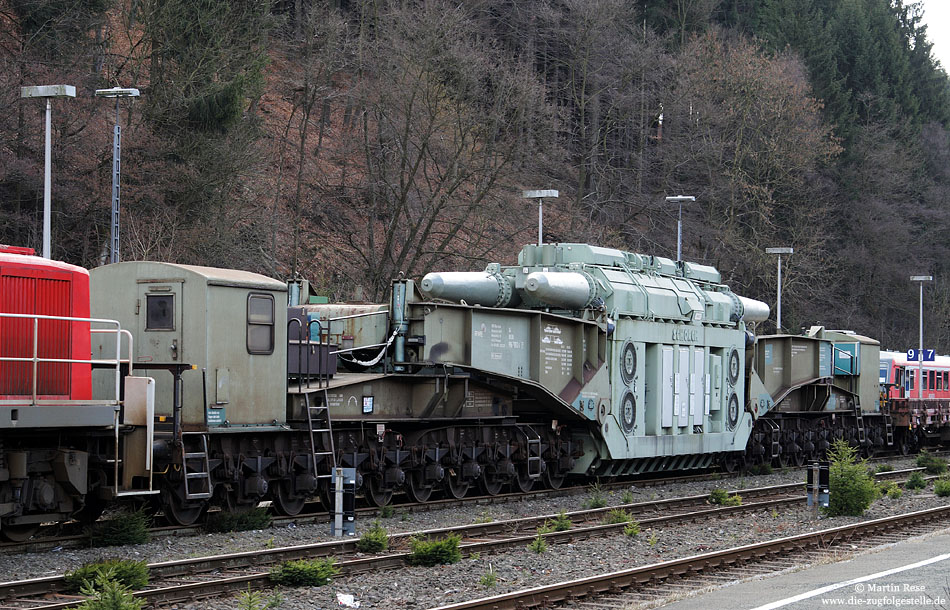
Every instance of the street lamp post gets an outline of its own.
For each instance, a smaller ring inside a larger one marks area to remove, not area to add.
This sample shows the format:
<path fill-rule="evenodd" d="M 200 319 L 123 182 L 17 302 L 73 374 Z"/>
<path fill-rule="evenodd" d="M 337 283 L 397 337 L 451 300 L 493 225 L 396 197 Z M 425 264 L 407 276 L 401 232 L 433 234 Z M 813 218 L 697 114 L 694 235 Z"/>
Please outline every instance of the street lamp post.
<path fill-rule="evenodd" d="M 682 260 L 681 250 L 682 232 L 682 204 L 685 202 L 695 202 L 695 196 L 667 196 L 665 198 L 667 202 L 679 204 L 677 232 L 677 261 Z"/>
<path fill-rule="evenodd" d="M 781 317 L 781 304 L 782 282 L 782 274 L 781 255 L 785 254 L 789 255 L 793 253 L 793 248 L 789 247 L 776 247 L 772 248 L 766 248 L 766 253 L 778 255 L 777 270 L 777 297 L 776 310 L 777 314 L 776 331 L 777 334 L 781 333 L 782 326 Z"/>
<path fill-rule="evenodd" d="M 113 147 L 112 194 L 112 209 L 110 237 L 110 263 L 119 263 L 120 215 L 120 182 L 121 160 L 121 127 L 119 121 L 119 97 L 137 97 L 141 94 L 137 88 L 124 88 L 116 87 L 109 89 L 97 89 L 94 94 L 98 97 L 115 98 L 115 117 Z"/>
<path fill-rule="evenodd" d="M 51 122 L 51 98 L 75 97 L 76 91 L 74 86 L 66 85 L 49 85 L 45 86 L 33 86 L 21 87 L 21 98 L 46 98 L 45 129 L 45 150 L 44 183 L 43 246 L 42 250 L 44 258 L 51 259 Z"/>
<path fill-rule="evenodd" d="M 544 198 L 558 198 L 559 194 L 559 190 L 524 190 L 522 197 L 528 199 L 538 199 L 538 244 L 540 247 L 543 243 L 543 214 L 542 210 Z"/>
<path fill-rule="evenodd" d="M 928 282 L 933 280 L 933 276 L 928 276 L 919 275 L 915 276 L 911 276 L 909 280 L 919 282 L 919 342 L 918 365 L 918 377 L 917 381 L 918 395 L 918 400 L 922 400 L 923 380 L 923 362 L 924 358 L 923 345 L 923 283 Z"/>

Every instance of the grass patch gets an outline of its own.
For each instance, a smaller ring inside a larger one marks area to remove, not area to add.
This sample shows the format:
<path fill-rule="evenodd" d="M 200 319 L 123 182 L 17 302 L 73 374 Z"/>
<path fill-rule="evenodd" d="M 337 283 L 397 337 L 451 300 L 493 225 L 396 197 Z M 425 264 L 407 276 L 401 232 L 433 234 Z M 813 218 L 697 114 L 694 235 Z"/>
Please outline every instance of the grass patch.
<path fill-rule="evenodd" d="M 889 464 L 880 464 L 875 468 L 874 472 L 877 473 L 889 472 L 894 471 L 894 467 Z"/>
<path fill-rule="evenodd" d="M 459 547 L 460 535 L 451 535 L 445 538 L 433 540 L 426 540 L 419 538 L 411 538 L 410 543 L 410 556 L 408 561 L 411 565 L 432 566 L 458 563 L 461 559 L 461 553 Z"/>
<path fill-rule="evenodd" d="M 388 549 L 389 541 L 389 536 L 387 530 L 381 526 L 380 522 L 377 519 L 373 524 L 361 537 L 356 544 L 358 550 L 365 553 L 376 553 L 384 551 Z"/>
<path fill-rule="evenodd" d="M 146 561 L 139 561 L 123 559 L 110 559 L 92 563 L 88 563 L 73 571 L 67 572 L 64 577 L 68 592 L 78 592 L 84 588 L 96 589 L 101 582 L 110 581 L 116 582 L 130 589 L 139 589 L 145 587 L 149 580 L 149 572 Z"/>
<path fill-rule="evenodd" d="M 147 543 L 150 539 L 149 529 L 150 520 L 143 510 L 137 511 L 123 511 L 108 519 L 96 523 L 85 529 L 85 535 L 90 539 L 90 545 L 95 547 L 116 546 L 121 546 Z"/>
<path fill-rule="evenodd" d="M 235 512 L 231 512 L 223 510 L 208 514 L 204 529 L 209 532 L 214 533 L 259 530 L 269 528 L 272 522 L 272 517 L 265 508 L 256 507 L 250 510 Z"/>
<path fill-rule="evenodd" d="M 287 561 L 280 564 L 271 570 L 269 579 L 276 584 L 288 586 L 323 586 L 329 583 L 331 579 L 339 573 L 339 569 L 335 567 L 333 558 L 324 558 L 320 559 Z"/>

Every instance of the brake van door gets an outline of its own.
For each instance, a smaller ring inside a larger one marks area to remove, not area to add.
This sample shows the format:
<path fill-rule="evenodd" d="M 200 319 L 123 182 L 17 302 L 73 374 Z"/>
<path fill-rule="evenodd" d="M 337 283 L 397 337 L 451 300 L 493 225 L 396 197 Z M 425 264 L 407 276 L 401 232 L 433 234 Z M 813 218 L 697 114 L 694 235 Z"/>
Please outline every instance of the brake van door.
<path fill-rule="evenodd" d="M 138 365 L 148 369 L 148 363 L 163 364 L 179 364 L 185 362 L 182 327 L 183 291 L 183 279 L 172 280 L 150 280 L 139 283 L 137 308 L 139 345 L 135 346 Z"/>

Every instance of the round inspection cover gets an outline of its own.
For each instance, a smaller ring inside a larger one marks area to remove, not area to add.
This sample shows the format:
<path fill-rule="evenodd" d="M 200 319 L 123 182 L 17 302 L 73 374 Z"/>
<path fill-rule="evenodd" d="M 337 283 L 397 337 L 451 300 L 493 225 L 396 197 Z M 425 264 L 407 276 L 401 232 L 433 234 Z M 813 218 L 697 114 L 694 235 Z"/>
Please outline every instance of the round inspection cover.
<path fill-rule="evenodd" d="M 632 433 L 634 429 L 636 420 L 636 402 L 635 397 L 632 392 L 628 391 L 624 395 L 621 402 L 621 422 L 624 432 L 628 434 Z"/>
<path fill-rule="evenodd" d="M 738 381 L 741 369 L 740 368 L 740 361 L 738 351 L 733 348 L 730 353 L 728 359 L 728 368 L 727 372 L 728 380 L 731 385 L 735 385 Z"/>
<path fill-rule="evenodd" d="M 637 356 L 634 344 L 628 341 L 624 345 L 621 351 L 620 364 L 621 375 L 625 385 L 630 385 L 634 379 L 637 367 Z"/>
<path fill-rule="evenodd" d="M 727 417 L 727 426 L 729 430 L 734 430 L 738 422 L 739 416 L 739 405 L 737 396 L 733 392 L 728 400 Z"/>

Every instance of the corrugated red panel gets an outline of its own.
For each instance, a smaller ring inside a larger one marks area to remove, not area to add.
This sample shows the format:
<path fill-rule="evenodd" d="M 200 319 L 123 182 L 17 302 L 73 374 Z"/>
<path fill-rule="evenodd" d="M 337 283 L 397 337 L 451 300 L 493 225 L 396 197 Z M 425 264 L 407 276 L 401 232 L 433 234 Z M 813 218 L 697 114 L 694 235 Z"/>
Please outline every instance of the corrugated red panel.
<path fill-rule="evenodd" d="M 89 317 L 88 273 L 81 268 L 32 256 L 19 256 L 0 253 L 0 308 L 1 312 L 71 317 Z M 59 320 L 39 320 L 36 336 L 38 358 L 78 359 L 87 360 L 90 356 L 89 324 Z M 39 398 L 84 400 L 91 398 L 91 369 L 88 364 L 40 363 L 37 369 L 37 393 Z M 31 319 L 0 318 L 0 356 L 31 358 L 33 354 L 34 327 Z M 0 397 L 28 396 L 32 394 L 33 378 L 33 363 L 0 362 Z"/>

